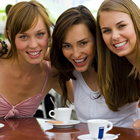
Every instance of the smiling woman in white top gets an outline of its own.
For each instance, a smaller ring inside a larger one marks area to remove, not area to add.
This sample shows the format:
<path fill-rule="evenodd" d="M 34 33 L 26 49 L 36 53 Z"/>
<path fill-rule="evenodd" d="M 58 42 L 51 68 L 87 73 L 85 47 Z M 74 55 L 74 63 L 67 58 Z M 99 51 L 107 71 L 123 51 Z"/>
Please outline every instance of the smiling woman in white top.
<path fill-rule="evenodd" d="M 116 126 L 131 127 L 132 123 L 137 119 L 138 112 L 137 107 L 137 102 L 132 103 L 124 105 L 118 109 L 120 111 L 113 111 L 107 106 L 106 101 L 103 95 L 99 92 L 97 80 L 97 62 L 96 39 L 96 22 L 93 16 L 89 10 L 85 7 L 81 5 L 81 6 L 71 8 L 62 13 L 56 22 L 54 30 L 52 36 L 52 46 L 50 52 L 50 56 L 52 65 L 56 67 L 59 71 L 59 78 L 60 82 L 65 89 L 65 82 L 71 78 L 73 83 L 74 99 L 73 100 L 78 118 L 81 122 L 85 122 L 90 119 L 100 118 L 101 119 L 106 119 L 112 122 Z"/>

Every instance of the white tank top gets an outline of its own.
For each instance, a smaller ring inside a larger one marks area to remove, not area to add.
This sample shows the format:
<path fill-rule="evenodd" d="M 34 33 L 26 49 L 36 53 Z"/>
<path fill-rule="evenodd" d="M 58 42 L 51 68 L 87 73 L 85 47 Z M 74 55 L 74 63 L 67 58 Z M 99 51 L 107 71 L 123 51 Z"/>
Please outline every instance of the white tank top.
<path fill-rule="evenodd" d="M 138 108 L 138 102 L 131 103 L 127 104 L 120 108 L 119 107 L 119 111 L 115 112 L 110 110 L 106 104 L 105 101 L 104 97 L 102 96 L 97 99 L 94 98 L 97 98 L 99 95 L 99 91 L 92 91 L 86 83 L 83 78 L 81 73 L 76 71 L 74 71 L 74 76 L 75 76 L 77 80 L 72 80 L 73 84 L 74 92 L 74 104 L 76 112 L 78 119 L 82 122 L 87 122 L 87 120 L 92 119 L 106 119 L 112 122 L 114 126 L 125 127 L 131 127 L 132 123 L 139 118 L 138 115 L 139 117 L 138 113 L 140 112 Z"/>

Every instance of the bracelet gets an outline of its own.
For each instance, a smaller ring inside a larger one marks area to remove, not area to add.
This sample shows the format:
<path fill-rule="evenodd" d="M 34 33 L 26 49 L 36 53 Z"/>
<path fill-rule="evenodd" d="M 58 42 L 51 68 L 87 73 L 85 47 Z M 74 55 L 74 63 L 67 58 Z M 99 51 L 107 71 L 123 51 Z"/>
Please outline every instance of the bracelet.
<path fill-rule="evenodd" d="M 0 56 L 1 56 L 7 53 L 8 51 L 8 47 L 5 41 L 2 41 L 0 38 L 0 42 L 2 46 L 2 49 L 0 51 Z"/>

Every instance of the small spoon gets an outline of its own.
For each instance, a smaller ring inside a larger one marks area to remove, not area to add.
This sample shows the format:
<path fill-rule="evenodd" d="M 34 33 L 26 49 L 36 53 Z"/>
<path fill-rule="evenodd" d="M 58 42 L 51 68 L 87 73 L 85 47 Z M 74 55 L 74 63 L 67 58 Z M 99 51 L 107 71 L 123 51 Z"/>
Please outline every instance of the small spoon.
<path fill-rule="evenodd" d="M 51 96 L 50 99 L 55 107 L 57 110 L 58 108 L 54 102 Z"/>

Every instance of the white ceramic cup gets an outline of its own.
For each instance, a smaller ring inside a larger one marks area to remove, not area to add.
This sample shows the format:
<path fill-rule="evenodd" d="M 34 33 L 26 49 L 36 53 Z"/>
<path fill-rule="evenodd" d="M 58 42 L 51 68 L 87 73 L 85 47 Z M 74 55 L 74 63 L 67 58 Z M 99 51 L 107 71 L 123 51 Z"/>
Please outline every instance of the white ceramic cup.
<path fill-rule="evenodd" d="M 64 125 L 65 124 L 68 124 L 70 120 L 72 109 L 73 108 L 58 108 L 54 110 L 50 110 L 49 112 L 49 116 L 57 120 L 58 121 L 62 121 Z M 53 112 L 53 116 L 52 114 Z"/>
<path fill-rule="evenodd" d="M 108 121 L 109 120 L 99 119 L 92 119 L 87 121 L 89 132 L 92 138 L 100 139 L 104 138 L 104 137 L 108 131 L 112 129 L 113 127 L 113 126 L 112 122 Z"/>

